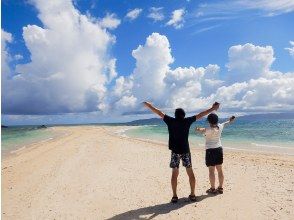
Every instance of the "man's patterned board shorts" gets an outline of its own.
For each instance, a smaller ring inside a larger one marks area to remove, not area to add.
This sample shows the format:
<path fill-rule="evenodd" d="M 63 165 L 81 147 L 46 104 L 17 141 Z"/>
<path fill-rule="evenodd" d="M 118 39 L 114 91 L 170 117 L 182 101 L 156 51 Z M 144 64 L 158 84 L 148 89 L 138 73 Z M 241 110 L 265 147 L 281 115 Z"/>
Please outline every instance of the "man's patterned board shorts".
<path fill-rule="evenodd" d="M 178 154 L 177 154 L 173 152 L 172 151 L 171 156 L 170 167 L 173 168 L 179 168 L 180 160 L 182 160 L 182 165 L 187 168 L 192 167 L 191 156 L 191 154 L 190 153 Z"/>

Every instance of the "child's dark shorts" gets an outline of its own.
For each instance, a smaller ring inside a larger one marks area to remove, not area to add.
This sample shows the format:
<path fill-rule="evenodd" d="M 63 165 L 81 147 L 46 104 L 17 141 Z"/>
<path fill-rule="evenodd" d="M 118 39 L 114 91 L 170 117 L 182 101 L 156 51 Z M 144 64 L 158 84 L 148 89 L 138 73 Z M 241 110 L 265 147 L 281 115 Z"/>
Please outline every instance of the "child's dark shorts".
<path fill-rule="evenodd" d="M 207 168 L 208 166 L 212 166 L 221 165 L 223 162 L 223 151 L 222 147 L 218 147 L 220 148 L 216 148 L 206 149 L 206 154 L 205 159 Z"/>
<path fill-rule="evenodd" d="M 180 160 L 182 160 L 182 164 L 184 167 L 188 168 L 192 167 L 191 156 L 191 154 L 190 153 L 178 154 L 177 154 L 173 152 L 171 154 L 170 168 L 179 168 Z"/>

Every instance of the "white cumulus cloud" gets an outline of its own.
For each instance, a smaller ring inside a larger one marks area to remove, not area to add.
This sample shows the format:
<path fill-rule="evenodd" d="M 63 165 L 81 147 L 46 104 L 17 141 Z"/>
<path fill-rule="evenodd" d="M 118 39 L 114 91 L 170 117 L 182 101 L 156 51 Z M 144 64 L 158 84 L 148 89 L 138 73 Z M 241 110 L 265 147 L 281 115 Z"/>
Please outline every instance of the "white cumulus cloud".
<path fill-rule="evenodd" d="M 232 46 L 229 50 L 229 61 L 227 65 L 227 71 L 226 75 L 230 80 L 223 80 L 219 75 L 220 67 L 215 64 L 211 64 L 205 67 L 183 67 L 171 68 L 174 58 L 172 57 L 170 45 L 168 39 L 163 35 L 156 33 L 152 33 L 146 40 L 145 44 L 140 46 L 132 52 L 133 56 L 136 60 L 136 67 L 129 78 L 122 78 L 118 79 L 115 87 L 118 95 L 115 100 L 120 104 L 126 103 L 130 100 L 132 101 L 128 108 L 124 108 L 124 111 L 137 112 L 140 108 L 139 104 L 143 101 L 148 100 L 168 111 L 178 107 L 182 107 L 189 111 L 194 111 L 200 108 L 204 108 L 215 101 L 221 102 L 222 106 L 225 111 L 290 111 L 294 109 L 293 85 L 294 81 L 294 73 L 283 73 L 271 70 L 271 66 L 275 59 L 273 48 L 269 46 L 256 46 L 252 44 L 248 44 Z"/>
<path fill-rule="evenodd" d="M 222 81 L 216 79 L 219 68 L 217 65 L 209 65 L 206 67 L 179 67 L 173 70 L 170 66 L 174 60 L 172 56 L 169 42 L 166 36 L 154 33 L 147 37 L 145 44 L 140 46 L 131 53 L 136 60 L 136 66 L 131 76 L 126 79 L 124 76 L 117 79 L 114 90 L 117 95 L 116 100 L 119 104 L 124 97 L 130 97 L 134 96 L 137 99 L 132 98 L 132 105 L 129 106 L 129 111 L 134 111 L 140 109 L 140 102 L 147 100 L 154 102 L 157 105 L 167 108 L 186 107 L 189 109 L 195 109 L 197 106 L 197 97 L 214 89 L 218 85 L 222 84 Z M 120 94 L 122 98 L 120 98 L 118 94 Z"/>
<path fill-rule="evenodd" d="M 12 58 L 8 50 L 7 45 L 7 44 L 12 42 L 13 40 L 11 33 L 9 33 L 1 29 L 1 70 L 2 82 L 3 84 L 3 79 L 7 78 L 9 76 L 10 72 L 9 63 L 12 59 Z"/>
<path fill-rule="evenodd" d="M 101 19 L 99 23 L 102 28 L 114 29 L 118 27 L 119 26 L 121 22 L 114 13 L 109 14 L 108 12 L 105 17 Z"/>
<path fill-rule="evenodd" d="M 289 44 L 290 42 L 291 47 L 289 47 L 285 48 L 294 59 L 294 41 L 290 41 Z"/>
<path fill-rule="evenodd" d="M 152 20 L 156 22 L 159 21 L 164 20 L 165 16 L 164 18 L 163 9 L 163 7 L 152 7 L 149 9 L 149 13 L 147 17 L 152 19 Z"/>
<path fill-rule="evenodd" d="M 109 46 L 113 44 L 115 40 L 114 36 L 107 32 L 106 26 L 98 22 L 93 22 L 92 19 L 82 14 L 75 9 L 71 1 L 57 0 L 59 1 L 34 0 L 32 2 L 38 11 L 38 15 L 44 27 L 33 25 L 28 25 L 23 28 L 23 37 L 27 48 L 30 52 L 30 62 L 25 64 L 19 64 L 3 81 L 2 111 L 6 114 L 49 114 L 75 112 L 104 111 L 106 108 L 105 100 L 107 95 L 107 84 L 116 76 L 115 65 L 115 60 L 110 57 L 108 53 Z M 2 35 L 2 40 L 9 42 L 9 37 Z M 113 27 L 116 25 L 107 25 L 108 27 Z"/>
<path fill-rule="evenodd" d="M 139 16 L 143 10 L 144 9 L 138 8 L 136 8 L 130 11 L 126 14 L 126 18 L 128 18 L 130 20 L 134 20 L 139 17 Z"/>
<path fill-rule="evenodd" d="M 125 115 L 145 111 L 141 104 L 142 101 L 150 101 L 166 111 L 179 107 L 185 108 L 188 112 L 205 108 L 215 101 L 220 101 L 225 111 L 294 111 L 294 76 L 293 72 L 283 73 L 271 69 L 275 60 L 274 51 L 271 46 L 259 46 L 248 43 L 243 45 L 235 45 L 229 48 L 226 69 L 222 69 L 216 64 L 210 64 L 204 67 L 188 66 L 172 67 L 174 59 L 169 41 L 167 37 L 158 33 L 153 33 L 149 35 L 144 43 L 133 50 L 131 54 L 135 62 L 135 67 L 128 76 L 121 76 L 116 69 L 117 58 L 110 56 L 109 49 L 115 42 L 115 36 L 107 31 L 118 26 L 108 21 L 103 24 L 103 19 L 94 19 L 86 15 L 81 14 L 73 5 L 71 1 L 57 1 L 34 0 L 33 3 L 38 11 L 38 16 L 43 26 L 28 25 L 23 28 L 23 38 L 26 46 L 30 53 L 30 62 L 16 65 L 15 70 L 9 67 L 10 62 L 17 57 L 9 52 L 9 45 L 13 40 L 13 35 L 2 30 L 2 98 L 2 110 L 4 114 L 18 115 L 55 114 L 65 113 L 80 114 L 91 111 L 95 116 L 101 112 L 108 114 Z M 177 27 L 182 25 L 184 12 L 180 15 L 174 16 L 170 25 Z M 106 18 L 114 18 L 113 14 L 108 14 Z M 289 52 L 293 51 L 288 47 Z"/>
<path fill-rule="evenodd" d="M 229 61 L 227 65 L 228 71 L 227 77 L 229 82 L 239 82 L 246 81 L 250 79 L 255 78 L 262 76 L 266 76 L 269 72 L 271 66 L 275 59 L 274 54 L 273 48 L 270 46 L 263 47 L 255 45 L 248 43 L 244 45 L 238 45 L 230 47 L 228 53 Z"/>
<path fill-rule="evenodd" d="M 172 13 L 171 19 L 165 24 L 171 26 L 172 26 L 177 29 L 181 28 L 182 26 L 183 28 L 184 19 L 185 9 L 183 8 L 175 10 Z"/>

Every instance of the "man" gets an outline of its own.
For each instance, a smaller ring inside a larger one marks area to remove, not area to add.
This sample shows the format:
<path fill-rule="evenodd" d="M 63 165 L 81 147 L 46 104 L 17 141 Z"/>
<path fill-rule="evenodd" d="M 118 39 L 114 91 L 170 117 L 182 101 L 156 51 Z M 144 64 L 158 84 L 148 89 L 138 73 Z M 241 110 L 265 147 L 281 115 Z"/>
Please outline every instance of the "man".
<path fill-rule="evenodd" d="M 161 117 L 168 127 L 169 137 L 169 148 L 172 152 L 171 153 L 171 157 L 170 166 L 172 169 L 171 186 L 172 184 L 173 196 L 171 202 L 175 204 L 178 200 L 177 191 L 177 180 L 179 173 L 179 164 L 181 159 L 184 167 L 186 167 L 186 171 L 189 177 L 190 186 L 191 190 L 191 193 L 188 198 L 192 201 L 196 201 L 195 190 L 195 177 L 193 172 L 190 152 L 188 139 L 189 131 L 191 124 L 196 121 L 207 115 L 213 111 L 219 109 L 219 103 L 215 102 L 212 107 L 196 115 L 189 117 L 185 118 L 185 112 L 183 109 L 179 108 L 175 110 L 175 118 L 168 116 L 148 102 L 144 102 L 144 105 L 150 109 L 153 112 Z"/>

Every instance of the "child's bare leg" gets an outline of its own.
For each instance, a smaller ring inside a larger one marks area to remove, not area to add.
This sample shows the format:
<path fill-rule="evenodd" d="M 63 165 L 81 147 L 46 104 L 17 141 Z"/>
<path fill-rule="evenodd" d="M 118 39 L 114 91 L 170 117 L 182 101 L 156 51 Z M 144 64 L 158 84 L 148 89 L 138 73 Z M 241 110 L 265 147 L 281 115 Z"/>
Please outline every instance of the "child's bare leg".
<path fill-rule="evenodd" d="M 209 178 L 210 184 L 212 189 L 215 189 L 215 166 L 210 166 L 208 167 L 209 169 Z"/>
<path fill-rule="evenodd" d="M 222 165 L 216 165 L 217 173 L 218 171 L 219 186 L 221 189 L 223 187 L 224 177 L 222 169 Z"/>

